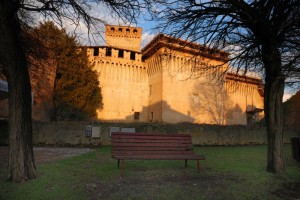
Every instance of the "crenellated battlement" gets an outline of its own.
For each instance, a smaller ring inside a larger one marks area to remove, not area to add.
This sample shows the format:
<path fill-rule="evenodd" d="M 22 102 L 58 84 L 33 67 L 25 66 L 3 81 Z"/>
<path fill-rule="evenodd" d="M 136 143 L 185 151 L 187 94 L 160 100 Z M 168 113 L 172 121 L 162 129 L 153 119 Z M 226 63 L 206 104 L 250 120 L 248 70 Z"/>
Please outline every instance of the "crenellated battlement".
<path fill-rule="evenodd" d="M 138 52 L 140 52 L 141 41 L 142 35 L 142 28 L 137 27 L 119 26 L 110 25 L 106 25 L 106 46 L 122 49 L 132 50 Z"/>
<path fill-rule="evenodd" d="M 104 58 L 112 60 L 128 61 L 135 62 L 142 62 L 142 54 L 141 52 L 137 52 L 132 50 L 116 48 L 112 47 L 102 46 L 89 46 L 91 47 L 87 47 L 87 53 L 90 58 L 90 61 L 99 58 Z"/>

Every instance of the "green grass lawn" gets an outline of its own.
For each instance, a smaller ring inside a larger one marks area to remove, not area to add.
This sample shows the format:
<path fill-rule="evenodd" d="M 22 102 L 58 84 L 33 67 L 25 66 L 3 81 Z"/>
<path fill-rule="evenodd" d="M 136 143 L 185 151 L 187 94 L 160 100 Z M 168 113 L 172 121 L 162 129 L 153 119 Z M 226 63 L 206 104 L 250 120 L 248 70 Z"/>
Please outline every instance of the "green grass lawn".
<path fill-rule="evenodd" d="M 1 169 L 0 195 L 0 199 L 92 199 L 300 199 L 300 164 L 291 158 L 291 146 L 286 144 L 284 148 L 286 169 L 286 175 L 280 177 L 266 172 L 266 154 L 267 146 L 261 144 L 260 146 L 214 147 L 195 147 L 195 152 L 206 155 L 206 160 L 201 162 L 201 167 L 205 170 L 198 174 L 195 161 L 189 161 L 189 168 L 184 168 L 184 161 L 125 161 L 125 178 L 120 178 L 121 170 L 117 168 L 117 161 L 110 157 L 110 147 L 102 147 L 93 152 L 87 153 L 79 156 L 45 164 L 38 165 L 39 178 L 22 184 L 12 184 L 4 180 L 5 169 Z"/>

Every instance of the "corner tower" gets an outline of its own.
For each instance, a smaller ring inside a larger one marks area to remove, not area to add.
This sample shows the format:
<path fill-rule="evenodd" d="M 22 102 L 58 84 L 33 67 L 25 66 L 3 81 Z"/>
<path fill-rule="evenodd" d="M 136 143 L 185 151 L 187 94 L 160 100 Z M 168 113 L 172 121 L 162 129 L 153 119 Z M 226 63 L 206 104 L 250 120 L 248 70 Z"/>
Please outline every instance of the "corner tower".
<path fill-rule="evenodd" d="M 137 52 L 140 52 L 141 39 L 142 35 L 142 28 L 138 27 L 119 26 L 111 25 L 106 25 L 106 46 L 110 47 L 123 49 L 130 50 Z"/>

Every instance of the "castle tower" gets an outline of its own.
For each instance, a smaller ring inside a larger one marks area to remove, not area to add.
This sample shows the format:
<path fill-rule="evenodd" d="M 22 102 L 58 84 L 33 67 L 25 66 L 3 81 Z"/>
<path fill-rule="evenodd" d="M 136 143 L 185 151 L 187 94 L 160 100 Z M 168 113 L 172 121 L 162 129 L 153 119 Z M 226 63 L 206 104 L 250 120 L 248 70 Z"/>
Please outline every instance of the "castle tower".
<path fill-rule="evenodd" d="M 142 28 L 110 25 L 106 25 L 106 46 L 97 46 L 89 47 L 87 51 L 90 61 L 99 75 L 99 79 L 103 98 L 103 109 L 98 111 L 98 117 L 100 120 L 115 121 L 138 122 L 143 122 L 147 121 L 148 89 L 148 84 L 147 67 L 142 60 L 142 55 L 140 48 L 142 32 Z"/>
<path fill-rule="evenodd" d="M 110 47 L 123 49 L 130 50 L 138 52 L 140 52 L 141 39 L 142 35 L 142 28 L 138 27 L 117 26 L 113 25 L 106 25 L 106 46 Z"/>

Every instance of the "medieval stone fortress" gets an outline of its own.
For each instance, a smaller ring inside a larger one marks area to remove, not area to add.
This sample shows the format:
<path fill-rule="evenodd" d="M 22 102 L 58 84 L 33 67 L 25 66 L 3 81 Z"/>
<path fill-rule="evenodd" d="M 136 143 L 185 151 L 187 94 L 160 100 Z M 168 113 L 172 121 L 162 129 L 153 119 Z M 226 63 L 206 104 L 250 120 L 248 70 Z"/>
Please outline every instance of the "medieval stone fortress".
<path fill-rule="evenodd" d="M 145 46 L 141 50 L 142 28 L 136 27 L 106 25 L 106 46 L 91 46 L 87 47 L 88 56 L 94 70 L 98 73 L 103 99 L 103 108 L 97 112 L 97 117 L 100 121 L 109 122 L 150 122 L 179 123 L 183 122 L 205 124 L 219 124 L 226 125 L 239 124 L 246 125 L 260 121 L 263 117 L 263 84 L 260 77 L 240 75 L 233 72 L 228 72 L 228 53 L 220 51 L 212 51 L 204 46 L 168 36 L 163 34 L 158 34 Z M 55 76 L 55 65 L 46 68 L 30 70 L 33 101 L 33 109 L 32 116 L 34 120 L 49 121 Z M 7 83 L 3 80 L 0 85 L 0 119 L 8 118 L 8 106 Z"/>
<path fill-rule="evenodd" d="M 177 123 L 185 122 L 192 123 L 221 124 L 249 124 L 260 120 L 263 116 L 263 87 L 262 80 L 258 77 L 241 75 L 227 71 L 228 65 L 228 53 L 219 51 L 215 52 L 201 45 L 185 41 L 162 34 L 157 35 L 141 50 L 142 28 L 123 26 L 106 25 L 106 46 L 88 46 L 88 53 L 89 59 L 98 74 L 103 97 L 103 109 L 98 112 L 98 119 L 102 121 L 119 122 L 154 122 Z"/>

